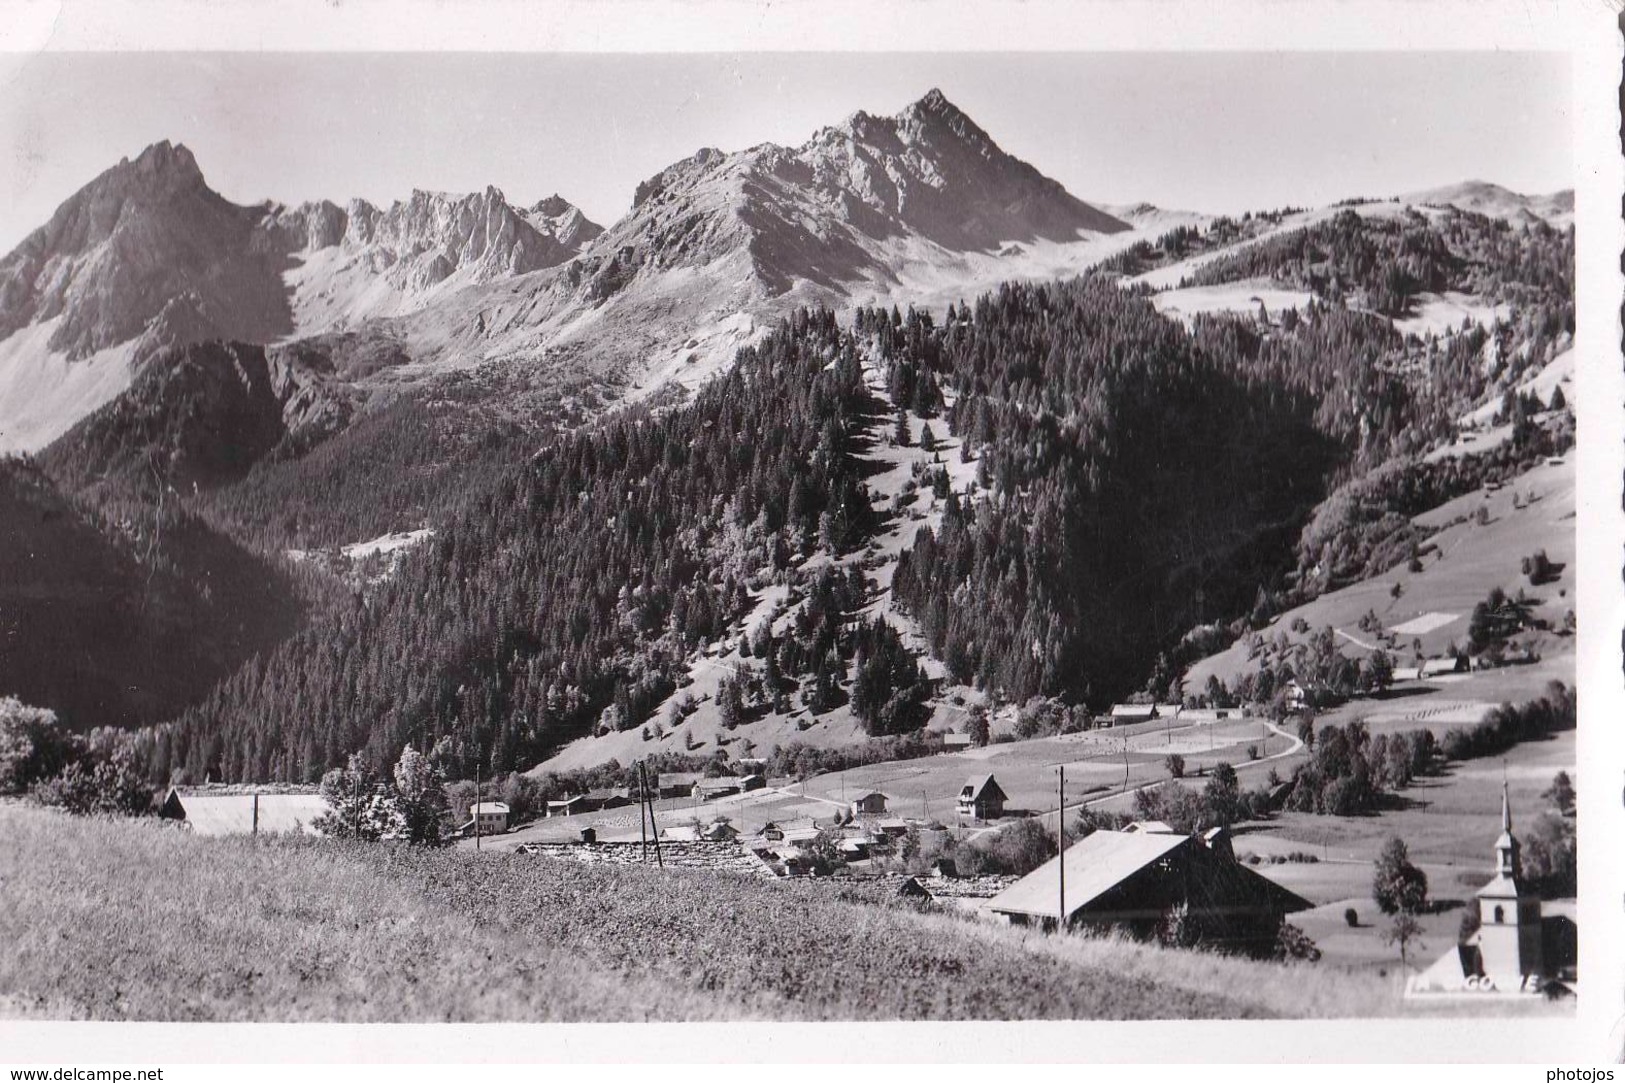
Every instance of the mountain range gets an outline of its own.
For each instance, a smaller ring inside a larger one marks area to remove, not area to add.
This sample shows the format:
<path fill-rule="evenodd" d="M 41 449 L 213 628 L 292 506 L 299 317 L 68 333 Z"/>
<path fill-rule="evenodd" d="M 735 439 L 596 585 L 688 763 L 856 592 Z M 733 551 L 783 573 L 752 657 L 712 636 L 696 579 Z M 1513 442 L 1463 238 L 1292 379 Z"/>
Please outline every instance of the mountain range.
<path fill-rule="evenodd" d="M 494 187 L 464 196 L 418 191 L 384 209 L 362 200 L 238 206 L 211 190 L 189 149 L 161 141 L 92 180 L 0 263 L 0 450 L 37 450 L 127 389 L 161 349 L 218 340 L 265 344 L 344 334 L 370 358 L 360 384 L 374 401 L 440 373 L 494 360 L 530 363 L 589 344 L 594 370 L 647 391 L 672 380 L 694 387 L 790 307 L 971 293 L 1004 279 L 1075 273 L 1152 230 L 1203 219 L 1139 206 L 1118 216 L 1074 198 L 1061 184 L 1009 154 L 937 89 L 892 117 L 857 113 L 792 148 L 767 143 L 730 154 L 708 147 L 641 182 L 628 214 L 605 230 L 559 195 L 519 208 Z M 1562 221 L 1572 213 L 1572 194 L 1532 198 L 1477 182 L 1406 196 L 1403 202 L 1448 204 L 1508 219 Z"/>
<path fill-rule="evenodd" d="M 385 209 L 363 201 L 236 205 L 212 190 L 187 148 L 161 142 L 95 178 L 0 263 L 0 450 L 36 453 L 0 496 L 6 562 L 52 572 L 29 598 L 28 651 L 0 650 L 0 692 L 31 665 L 35 695 L 85 721 L 150 722 L 190 706 L 173 755 L 206 774 L 301 776 L 364 743 L 378 756 L 425 716 L 443 738 L 474 701 L 504 736 L 487 765 L 511 769 L 576 737 L 626 756 L 679 739 L 631 723 L 671 714 L 686 679 L 715 700 L 729 690 L 698 652 L 768 621 L 797 629 L 780 675 L 818 702 L 811 722 L 763 684 L 757 735 L 797 740 L 810 724 L 860 736 L 843 696 L 861 698 L 871 735 L 917 722 L 918 673 L 875 705 L 845 669 L 858 647 L 906 676 L 916 655 L 932 674 L 1075 698 L 1122 692 L 1195 621 L 1235 615 L 1263 581 L 1290 593 L 1296 535 L 1333 482 L 1427 450 L 1462 415 L 1528 379 L 1572 334 L 1572 196 L 1524 197 L 1478 182 L 1388 200 L 1233 216 L 1086 203 L 999 145 L 938 90 L 889 118 L 856 113 L 795 147 L 705 148 L 643 181 L 627 214 L 604 229 L 559 195 L 518 207 L 494 187 L 463 196 L 419 191 Z M 1218 457 L 1203 439 L 1220 400 L 1259 431 Z M 369 540 L 398 533 L 404 548 L 384 569 L 330 576 Z M 94 597 L 121 598 L 117 635 L 84 635 Z M 1214 491 L 1208 477 L 1218 466 L 1258 487 L 1246 500 Z M 1364 521 L 1338 526 L 1359 541 L 1338 567 L 1372 565 Z M 1514 305 L 1532 314 L 1499 337 L 1479 332 Z M 98 675 L 96 699 L 68 696 L 76 667 Z M 849 572 L 835 587 L 808 582 L 822 560 Z M 898 631 L 844 624 L 848 602 Z M 136 672 L 123 665 L 136 642 L 162 645 Z M 752 425 L 772 447 L 738 461 Z M 1121 522 L 1137 523 L 1132 551 L 1108 540 Z M 230 717 L 241 746 L 221 748 L 216 721 Z M 647 423 L 670 427 L 668 446 L 649 445 Z M 723 725 L 708 707 L 686 736 Z M 1423 356 L 1406 342 L 1439 335 Z"/>

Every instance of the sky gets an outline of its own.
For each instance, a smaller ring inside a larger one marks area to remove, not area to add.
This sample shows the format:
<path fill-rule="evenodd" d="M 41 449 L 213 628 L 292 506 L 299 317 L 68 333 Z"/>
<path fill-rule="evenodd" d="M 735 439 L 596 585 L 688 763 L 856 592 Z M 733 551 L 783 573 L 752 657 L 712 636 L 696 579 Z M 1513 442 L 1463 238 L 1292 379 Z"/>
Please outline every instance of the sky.
<path fill-rule="evenodd" d="M 1400 193 L 1475 178 L 1536 194 L 1574 186 L 1569 56 L 1531 52 L 1281 53 L 727 54 L 235 53 L 48 53 L 0 58 L 0 252 L 9 250 L 95 175 L 162 138 L 190 146 L 211 186 L 235 202 L 367 199 L 383 205 L 419 189 L 466 192 L 494 185 L 521 206 L 558 192 L 605 226 L 626 212 L 638 182 L 707 145 L 732 151 L 767 141 L 793 145 L 858 110 L 892 115 L 937 86 L 1009 152 L 1028 161 L 1086 201 L 1229 213 Z"/>

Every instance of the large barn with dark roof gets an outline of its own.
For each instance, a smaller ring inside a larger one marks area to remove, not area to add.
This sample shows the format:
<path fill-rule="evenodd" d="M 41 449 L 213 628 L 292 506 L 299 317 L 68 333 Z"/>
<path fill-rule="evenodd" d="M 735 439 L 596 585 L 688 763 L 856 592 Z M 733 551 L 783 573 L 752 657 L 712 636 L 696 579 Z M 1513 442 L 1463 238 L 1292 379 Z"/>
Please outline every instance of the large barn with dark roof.
<path fill-rule="evenodd" d="M 1312 908 L 1310 902 L 1236 861 L 1226 829 L 1215 829 L 1199 836 L 1149 831 L 1095 831 L 990 900 L 986 909 L 1014 923 L 1054 929 L 1063 919 L 1068 930 L 1086 925 L 1123 927 L 1137 936 L 1153 936 L 1181 903 L 1186 909 L 1186 922 L 1204 944 L 1262 953 L 1272 948 L 1286 914 Z"/>

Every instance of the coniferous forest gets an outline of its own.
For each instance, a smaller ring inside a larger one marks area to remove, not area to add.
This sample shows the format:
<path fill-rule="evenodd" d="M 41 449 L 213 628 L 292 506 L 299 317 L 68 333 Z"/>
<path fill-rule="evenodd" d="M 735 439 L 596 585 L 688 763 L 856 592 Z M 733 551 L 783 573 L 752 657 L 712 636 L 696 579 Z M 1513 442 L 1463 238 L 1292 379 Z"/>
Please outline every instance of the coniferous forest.
<path fill-rule="evenodd" d="M 845 325 L 828 311 L 799 311 L 686 403 L 629 407 L 590 422 L 595 389 L 560 379 L 532 393 L 534 415 L 493 415 L 460 435 L 440 423 L 457 404 L 456 384 L 363 416 L 333 436 L 267 428 L 253 462 L 209 462 L 198 436 L 218 399 L 257 418 L 268 387 L 263 354 L 250 351 L 246 389 L 201 386 L 188 354 L 148 382 L 191 380 L 189 396 L 137 395 L 87 421 L 44 459 L 63 485 L 133 498 L 151 475 L 195 481 L 186 506 L 262 551 L 433 521 L 438 533 L 379 582 L 286 585 L 276 598 L 307 613 L 190 706 L 140 737 L 155 778 L 312 780 L 356 750 L 381 769 L 410 741 L 455 776 L 524 769 L 578 736 L 661 724 L 699 648 L 743 640 L 739 670 L 719 691 L 725 726 L 801 704 L 816 714 L 847 703 L 872 737 L 911 732 L 924 721 L 931 682 L 889 622 L 860 615 L 875 593 L 859 562 L 807 561 L 860 550 L 884 524 L 867 485 L 869 443 L 913 413 L 954 438 L 977 483 L 955 492 L 941 468 L 926 473 L 944 508 L 901 552 L 892 585 L 894 606 L 914 620 L 949 677 L 1021 701 L 1037 694 L 1095 708 L 1143 686 L 1193 627 L 1236 626 L 1408 558 L 1422 540 L 1407 515 L 1566 446 L 1573 433 L 1532 421 L 1546 403 L 1511 401 L 1515 439 L 1492 453 L 1426 464 L 1420 459 L 1491 386 L 1547 361 L 1571 323 L 1568 234 L 1541 227 L 1512 234 L 1478 216 L 1366 218 L 1345 210 L 1321 225 L 1264 240 L 1205 264 L 1201 283 L 1267 276 L 1317 293 L 1302 310 L 1197 315 L 1186 324 L 1159 316 L 1149 296 L 1102 273 L 1064 283 L 1008 285 L 943 314 L 861 308 Z M 1401 334 L 1380 312 L 1401 311 L 1419 289 L 1471 288 L 1518 302 L 1516 320 L 1422 336 Z M 745 621 L 766 584 L 784 583 L 799 608 L 780 631 Z M 551 433 L 551 443 L 516 465 L 513 451 Z M 1176 239 L 1179 252 L 1208 243 L 1195 233 Z"/>

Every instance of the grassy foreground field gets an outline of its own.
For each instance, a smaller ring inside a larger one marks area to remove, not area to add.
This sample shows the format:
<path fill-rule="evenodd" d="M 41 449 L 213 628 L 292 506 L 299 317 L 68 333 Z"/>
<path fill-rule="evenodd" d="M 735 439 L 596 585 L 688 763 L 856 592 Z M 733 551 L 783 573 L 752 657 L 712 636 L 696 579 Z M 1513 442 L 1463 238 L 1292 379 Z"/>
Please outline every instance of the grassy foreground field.
<path fill-rule="evenodd" d="M 307 840 L 197 838 L 157 823 L 74 820 L 23 805 L 1 805 L 0 936 L 12 948 L 0 956 L 0 1015 L 57 1018 L 290 1021 L 1019 1018 L 1168 1018 L 1405 1015 L 1395 980 L 1305 965 L 1291 968 L 1107 940 L 1059 939 L 860 899 L 837 883 L 767 882 L 698 871 L 592 866 L 510 855 L 418 850 Z"/>

